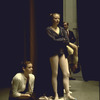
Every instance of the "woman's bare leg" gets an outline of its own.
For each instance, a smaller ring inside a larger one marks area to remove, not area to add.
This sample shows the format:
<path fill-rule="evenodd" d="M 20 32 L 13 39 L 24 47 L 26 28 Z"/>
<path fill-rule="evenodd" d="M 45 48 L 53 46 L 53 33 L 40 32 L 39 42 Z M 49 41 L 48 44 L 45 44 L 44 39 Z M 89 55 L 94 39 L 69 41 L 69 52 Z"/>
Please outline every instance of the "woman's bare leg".
<path fill-rule="evenodd" d="M 59 61 L 60 65 L 63 75 L 63 84 L 66 92 L 68 93 L 69 91 L 69 72 L 68 61 L 65 57 L 65 55 L 63 55 L 61 56 Z"/>
<path fill-rule="evenodd" d="M 78 63 L 78 46 L 72 43 L 69 43 L 69 46 L 74 49 L 73 60 L 74 61 L 72 61 L 74 65 L 73 69 L 73 73 L 75 70 L 78 66 L 77 67 Z"/>
<path fill-rule="evenodd" d="M 55 95 L 55 99 L 58 99 L 57 86 L 57 80 L 58 70 L 59 56 L 57 54 L 56 56 L 50 57 L 50 61 L 52 73 L 52 84 Z"/>
<path fill-rule="evenodd" d="M 69 73 L 68 60 L 66 59 L 64 54 L 60 57 L 59 61 L 60 65 L 63 75 L 63 84 L 68 98 L 72 100 L 76 99 L 70 95 L 69 90 Z"/>
<path fill-rule="evenodd" d="M 74 55 L 77 56 L 78 56 L 78 46 L 72 43 L 69 43 L 69 46 L 74 49 Z"/>

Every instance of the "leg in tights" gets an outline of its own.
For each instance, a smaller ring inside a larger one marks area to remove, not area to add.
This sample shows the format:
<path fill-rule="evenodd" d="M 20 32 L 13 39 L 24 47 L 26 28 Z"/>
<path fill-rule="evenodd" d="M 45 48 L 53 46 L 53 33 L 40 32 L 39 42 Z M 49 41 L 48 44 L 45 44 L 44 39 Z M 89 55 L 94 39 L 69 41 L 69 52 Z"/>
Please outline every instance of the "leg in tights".
<path fill-rule="evenodd" d="M 50 61 L 52 73 L 52 84 L 55 95 L 55 99 L 58 99 L 57 86 L 57 82 L 58 68 L 59 59 L 58 55 L 54 55 L 56 56 L 50 57 Z"/>
<path fill-rule="evenodd" d="M 69 90 L 69 73 L 68 60 L 66 59 L 64 54 L 60 57 L 59 62 L 63 75 L 63 84 L 68 98 L 72 100 L 76 99 L 70 95 Z"/>

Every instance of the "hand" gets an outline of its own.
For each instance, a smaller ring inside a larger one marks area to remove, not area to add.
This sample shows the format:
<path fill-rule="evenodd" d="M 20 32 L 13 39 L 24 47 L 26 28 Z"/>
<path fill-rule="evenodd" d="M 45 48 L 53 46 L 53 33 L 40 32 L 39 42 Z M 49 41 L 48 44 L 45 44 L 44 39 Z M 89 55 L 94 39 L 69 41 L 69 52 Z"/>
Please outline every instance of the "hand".
<path fill-rule="evenodd" d="M 30 97 L 30 94 L 24 94 L 24 96 L 29 97 Z"/>
<path fill-rule="evenodd" d="M 28 99 L 30 96 L 31 98 L 30 94 L 20 94 L 22 95 L 18 98 L 23 99 Z"/>

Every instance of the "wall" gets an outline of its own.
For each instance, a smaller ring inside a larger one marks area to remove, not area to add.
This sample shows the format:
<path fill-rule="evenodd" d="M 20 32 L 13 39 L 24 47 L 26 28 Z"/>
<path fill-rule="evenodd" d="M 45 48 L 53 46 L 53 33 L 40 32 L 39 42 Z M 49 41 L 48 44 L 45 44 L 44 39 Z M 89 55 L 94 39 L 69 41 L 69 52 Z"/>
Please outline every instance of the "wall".
<path fill-rule="evenodd" d="M 77 20 L 77 0 L 63 0 L 63 21 L 70 23 L 69 24 L 69 29 L 73 31 L 74 34 L 77 39 L 76 44 L 79 45 L 79 39 L 78 41 L 79 37 L 78 33 L 79 35 L 78 31 Z"/>
<path fill-rule="evenodd" d="M 77 0 L 63 0 L 63 21 L 65 21 L 69 22 L 70 26 L 69 28 L 72 30 L 74 29 L 72 28 L 77 28 Z"/>

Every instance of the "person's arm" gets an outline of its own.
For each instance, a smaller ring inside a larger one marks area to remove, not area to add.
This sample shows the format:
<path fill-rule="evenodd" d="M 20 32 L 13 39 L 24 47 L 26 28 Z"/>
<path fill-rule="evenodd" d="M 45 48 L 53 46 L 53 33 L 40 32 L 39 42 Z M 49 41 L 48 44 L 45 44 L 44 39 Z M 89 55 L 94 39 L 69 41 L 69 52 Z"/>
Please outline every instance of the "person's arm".
<path fill-rule="evenodd" d="M 29 94 L 22 94 L 18 97 L 16 98 L 23 99 L 27 99 L 32 96 Z"/>
<path fill-rule="evenodd" d="M 34 88 L 35 80 L 35 76 L 33 74 L 29 74 L 30 79 L 29 84 L 30 84 L 29 91 L 27 93 L 31 95 L 32 95 Z"/>
<path fill-rule="evenodd" d="M 30 97 L 30 94 L 25 94 L 18 92 L 19 84 L 20 84 L 20 80 L 18 78 L 14 77 L 12 83 L 12 93 L 13 97 L 22 98 L 26 98 Z"/>
<path fill-rule="evenodd" d="M 56 35 L 52 33 L 54 32 L 51 32 L 49 28 L 46 29 L 47 34 L 49 37 L 50 38 L 56 43 L 62 43 L 66 45 L 68 45 L 69 41 L 70 40 L 66 37 L 64 36 L 59 37 L 55 36 Z M 65 31 L 63 31 L 62 27 L 61 29 L 61 32 L 64 32 L 63 34 L 65 34 Z"/>
<path fill-rule="evenodd" d="M 35 76 L 33 74 L 31 86 L 32 92 L 33 93 L 35 81 Z"/>
<path fill-rule="evenodd" d="M 29 94 L 22 94 L 18 97 L 16 98 L 23 99 L 27 99 L 32 96 Z"/>
<path fill-rule="evenodd" d="M 18 78 L 14 77 L 12 81 L 12 96 L 14 97 L 18 97 L 22 94 L 18 92 L 18 87 L 20 83 L 20 80 Z"/>
<path fill-rule="evenodd" d="M 68 45 L 69 43 L 69 38 L 68 38 L 66 30 L 63 28 L 62 27 L 62 31 L 65 37 L 65 44 Z"/>
<path fill-rule="evenodd" d="M 32 73 L 31 81 L 31 85 L 30 83 L 31 89 L 31 97 L 34 99 L 36 99 L 36 91 L 34 90 L 35 84 L 35 77 Z"/>
<path fill-rule="evenodd" d="M 47 30 L 47 35 L 54 41 L 62 42 L 66 40 L 65 39 L 64 37 L 56 38 L 56 37 L 48 28 Z"/>
<path fill-rule="evenodd" d="M 73 44 L 76 40 L 76 39 L 73 32 L 71 30 L 71 41 Z"/>

